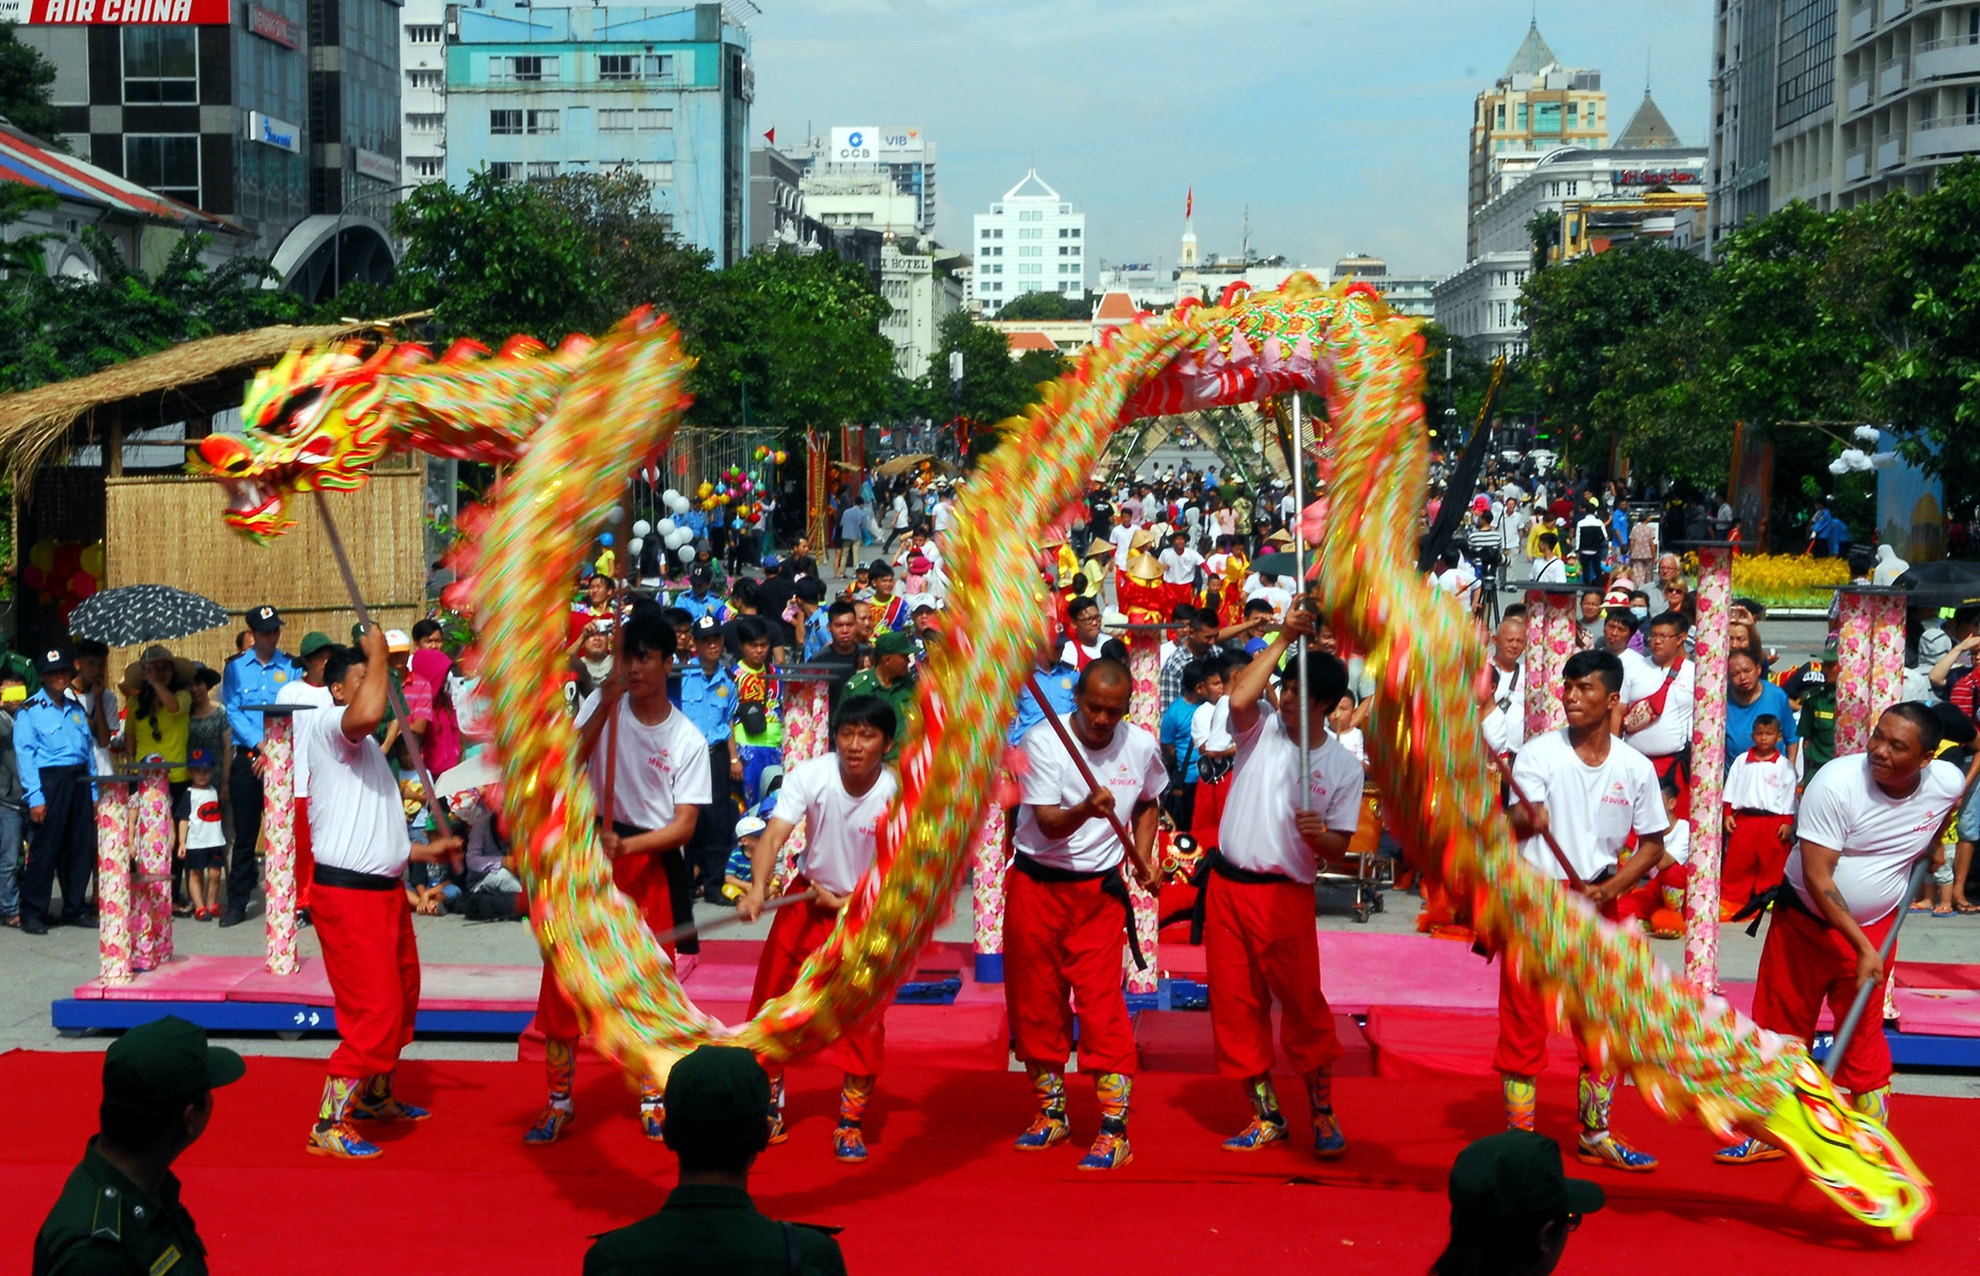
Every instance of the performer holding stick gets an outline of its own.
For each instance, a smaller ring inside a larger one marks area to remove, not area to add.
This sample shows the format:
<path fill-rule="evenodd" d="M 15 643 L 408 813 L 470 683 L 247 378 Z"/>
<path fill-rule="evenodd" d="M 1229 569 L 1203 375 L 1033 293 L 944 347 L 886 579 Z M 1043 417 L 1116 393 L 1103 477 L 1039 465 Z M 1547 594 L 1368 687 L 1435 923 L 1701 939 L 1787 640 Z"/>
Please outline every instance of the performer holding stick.
<path fill-rule="evenodd" d="M 1121 954 L 1125 934 L 1132 934 L 1131 907 L 1121 869 L 1127 860 L 1144 888 L 1153 889 L 1159 876 L 1152 849 L 1167 775 L 1154 735 L 1125 721 L 1133 680 L 1125 664 L 1104 657 L 1086 665 L 1075 688 L 1075 711 L 1068 725 L 1034 689 L 1046 719 L 1023 736 L 1018 746 L 1030 763 L 1023 778 L 1005 918 L 1006 1001 L 1015 1052 L 1031 1080 L 1040 1114 L 1015 1142 L 1019 1151 L 1042 1151 L 1069 1139 L 1064 1080 L 1077 1004 L 1080 1064 L 1094 1073 L 1102 1130 L 1079 1168 L 1104 1171 L 1130 1163 L 1127 1120 L 1136 1053 L 1122 985 Z M 1115 813 L 1125 808 L 1133 833 Z"/>
<path fill-rule="evenodd" d="M 888 702 L 873 695 L 852 695 L 841 702 L 833 723 L 833 751 L 793 766 L 778 793 L 775 812 L 751 853 L 751 885 L 738 902 L 737 917 L 751 921 L 765 910 L 768 885 L 784 845 L 801 821 L 807 832 L 789 894 L 771 904 L 790 902 L 773 924 L 760 959 L 749 1007 L 753 1018 L 768 1001 L 791 990 L 809 956 L 829 938 L 841 912 L 875 862 L 878 830 L 900 785 L 884 761 L 901 726 Z M 866 1021 L 850 1026 L 833 1046 L 844 1072 L 834 1144 L 836 1158 L 855 1164 L 868 1158 L 862 1125 L 884 1057 L 884 1007 L 876 1007 Z M 780 1067 L 772 1074 L 771 1144 L 787 1139 L 784 1116 L 785 1076 Z"/>
<path fill-rule="evenodd" d="M 1513 786 L 1521 801 L 1509 813 L 1524 859 L 1541 874 L 1579 889 L 1611 920 L 1616 918 L 1616 903 L 1660 861 L 1668 821 L 1655 768 L 1646 757 L 1610 733 L 1611 713 L 1619 703 L 1624 671 L 1620 659 L 1605 651 L 1582 651 L 1567 660 L 1561 692 L 1567 727 L 1527 741 L 1512 767 Z M 1518 980 L 1502 956 L 1499 1003 L 1500 1033 L 1493 1066 L 1502 1074 L 1508 1127 L 1534 1129 L 1537 1076 L 1545 1067 L 1551 1016 L 1540 994 Z M 1577 1037 L 1581 1063 L 1578 1090 L 1581 1130 L 1576 1152 L 1580 1161 L 1638 1173 L 1655 1168 L 1655 1158 L 1629 1145 L 1610 1130 L 1610 1111 L 1617 1080 Z M 1635 852 L 1623 861 L 1622 852 L 1632 831 L 1638 839 Z"/>
<path fill-rule="evenodd" d="M 1747 907 L 1756 914 L 1770 898 L 1775 905 L 1762 953 L 1754 997 L 1753 1018 L 1760 1026 L 1811 1042 L 1825 999 L 1841 1021 L 1826 1068 L 1853 1108 L 1887 1124 L 1892 1055 L 1881 1020 L 1855 1030 L 1871 997 L 1881 998 L 1898 927 L 1918 884 L 1912 866 L 1937 843 L 1980 765 L 1979 758 L 1965 778 L 1953 764 L 1933 759 L 1943 733 L 1937 716 L 1921 702 L 1902 702 L 1884 711 L 1874 726 L 1866 754 L 1838 758 L 1822 767 L 1805 789 L 1799 813 L 1798 844 L 1788 857 L 1782 886 Z M 1783 1151 L 1751 1136 L 1714 1154 L 1719 1163 L 1744 1164 L 1781 1158 Z"/>

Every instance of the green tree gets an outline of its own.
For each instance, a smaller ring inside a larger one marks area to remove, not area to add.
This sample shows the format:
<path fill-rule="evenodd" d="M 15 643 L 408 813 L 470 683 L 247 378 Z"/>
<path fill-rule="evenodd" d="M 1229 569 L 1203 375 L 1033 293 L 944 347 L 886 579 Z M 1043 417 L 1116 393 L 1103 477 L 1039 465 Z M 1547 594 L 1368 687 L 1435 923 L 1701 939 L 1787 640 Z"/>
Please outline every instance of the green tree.
<path fill-rule="evenodd" d="M 1543 210 L 1534 214 L 1525 225 L 1531 246 L 1532 272 L 1537 274 L 1550 266 L 1552 251 L 1561 245 L 1562 215 L 1556 210 Z"/>
<path fill-rule="evenodd" d="M 57 136 L 57 113 L 51 102 L 51 88 L 57 76 L 56 69 L 37 51 L 16 39 L 14 23 L 0 23 L 0 115 L 17 128 L 66 151 L 67 147 Z"/>
<path fill-rule="evenodd" d="M 1091 319 L 1091 308 L 1083 298 L 1069 298 L 1058 292 L 1039 291 L 1023 294 L 1001 307 L 995 317 L 1001 320 L 1064 321 Z"/>
<path fill-rule="evenodd" d="M 1057 351 L 1034 350 L 1012 359 L 1007 337 L 999 330 L 976 322 L 966 313 L 958 310 L 945 317 L 938 330 L 938 342 L 918 394 L 920 414 L 945 422 L 959 413 L 979 428 L 978 436 L 987 446 L 995 437 L 980 429 L 1014 417 L 1041 398 L 1040 385 L 1058 378 L 1066 363 Z M 963 356 L 963 377 L 958 391 L 952 390 L 949 374 L 950 353 L 960 351 Z"/>

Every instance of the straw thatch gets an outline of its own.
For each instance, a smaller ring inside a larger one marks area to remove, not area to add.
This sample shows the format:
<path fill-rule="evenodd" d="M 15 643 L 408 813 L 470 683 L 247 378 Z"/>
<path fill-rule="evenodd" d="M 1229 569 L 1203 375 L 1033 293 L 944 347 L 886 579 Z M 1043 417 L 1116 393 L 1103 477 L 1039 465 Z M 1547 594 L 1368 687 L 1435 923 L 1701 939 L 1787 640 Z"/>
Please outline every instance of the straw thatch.
<path fill-rule="evenodd" d="M 345 323 L 313 326 L 282 325 L 195 340 L 88 375 L 0 397 L 0 467 L 17 492 L 26 491 L 36 470 L 52 451 L 65 444 L 78 421 L 100 409 L 156 400 L 154 423 L 207 415 L 227 403 L 215 401 L 218 394 L 238 406 L 241 386 L 258 367 L 267 366 L 295 345 L 333 340 L 366 329 L 372 325 Z"/>

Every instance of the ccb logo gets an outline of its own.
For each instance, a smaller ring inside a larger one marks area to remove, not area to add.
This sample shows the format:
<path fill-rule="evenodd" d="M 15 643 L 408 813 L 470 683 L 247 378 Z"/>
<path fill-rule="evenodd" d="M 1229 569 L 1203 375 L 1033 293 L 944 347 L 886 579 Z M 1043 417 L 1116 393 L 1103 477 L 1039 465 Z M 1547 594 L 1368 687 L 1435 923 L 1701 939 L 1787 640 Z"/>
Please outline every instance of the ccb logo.
<path fill-rule="evenodd" d="M 852 148 L 858 148 L 864 145 L 863 132 L 856 130 L 849 133 L 847 139 L 847 145 Z"/>

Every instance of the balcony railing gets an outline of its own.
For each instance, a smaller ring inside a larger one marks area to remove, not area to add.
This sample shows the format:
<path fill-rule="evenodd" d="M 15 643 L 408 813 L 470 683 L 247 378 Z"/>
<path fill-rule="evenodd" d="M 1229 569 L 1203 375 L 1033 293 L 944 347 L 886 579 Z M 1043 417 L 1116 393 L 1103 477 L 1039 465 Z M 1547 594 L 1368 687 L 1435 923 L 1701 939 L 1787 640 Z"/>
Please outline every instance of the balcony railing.
<path fill-rule="evenodd" d="M 1915 78 L 1919 80 L 1980 75 L 1980 38 L 1962 35 L 1954 38 L 1930 41 L 1918 47 L 1915 59 Z"/>
<path fill-rule="evenodd" d="M 1870 78 L 1866 76 L 1851 83 L 1846 89 L 1846 109 L 1852 112 L 1861 110 L 1867 107 L 1870 101 Z"/>
<path fill-rule="evenodd" d="M 1851 15 L 1849 25 L 1849 37 L 1852 42 L 1859 41 L 1868 36 L 1873 29 L 1875 20 L 1874 0 L 1863 0 L 1863 5 Z"/>
<path fill-rule="evenodd" d="M 1887 99 L 1901 92 L 1906 83 L 1907 66 L 1904 59 L 1898 58 L 1883 63 L 1879 68 L 1878 79 L 1878 94 L 1880 98 Z"/>
<path fill-rule="evenodd" d="M 1846 155 L 1844 169 L 1846 182 L 1860 181 L 1868 175 L 1868 151 L 1858 151 Z"/>

